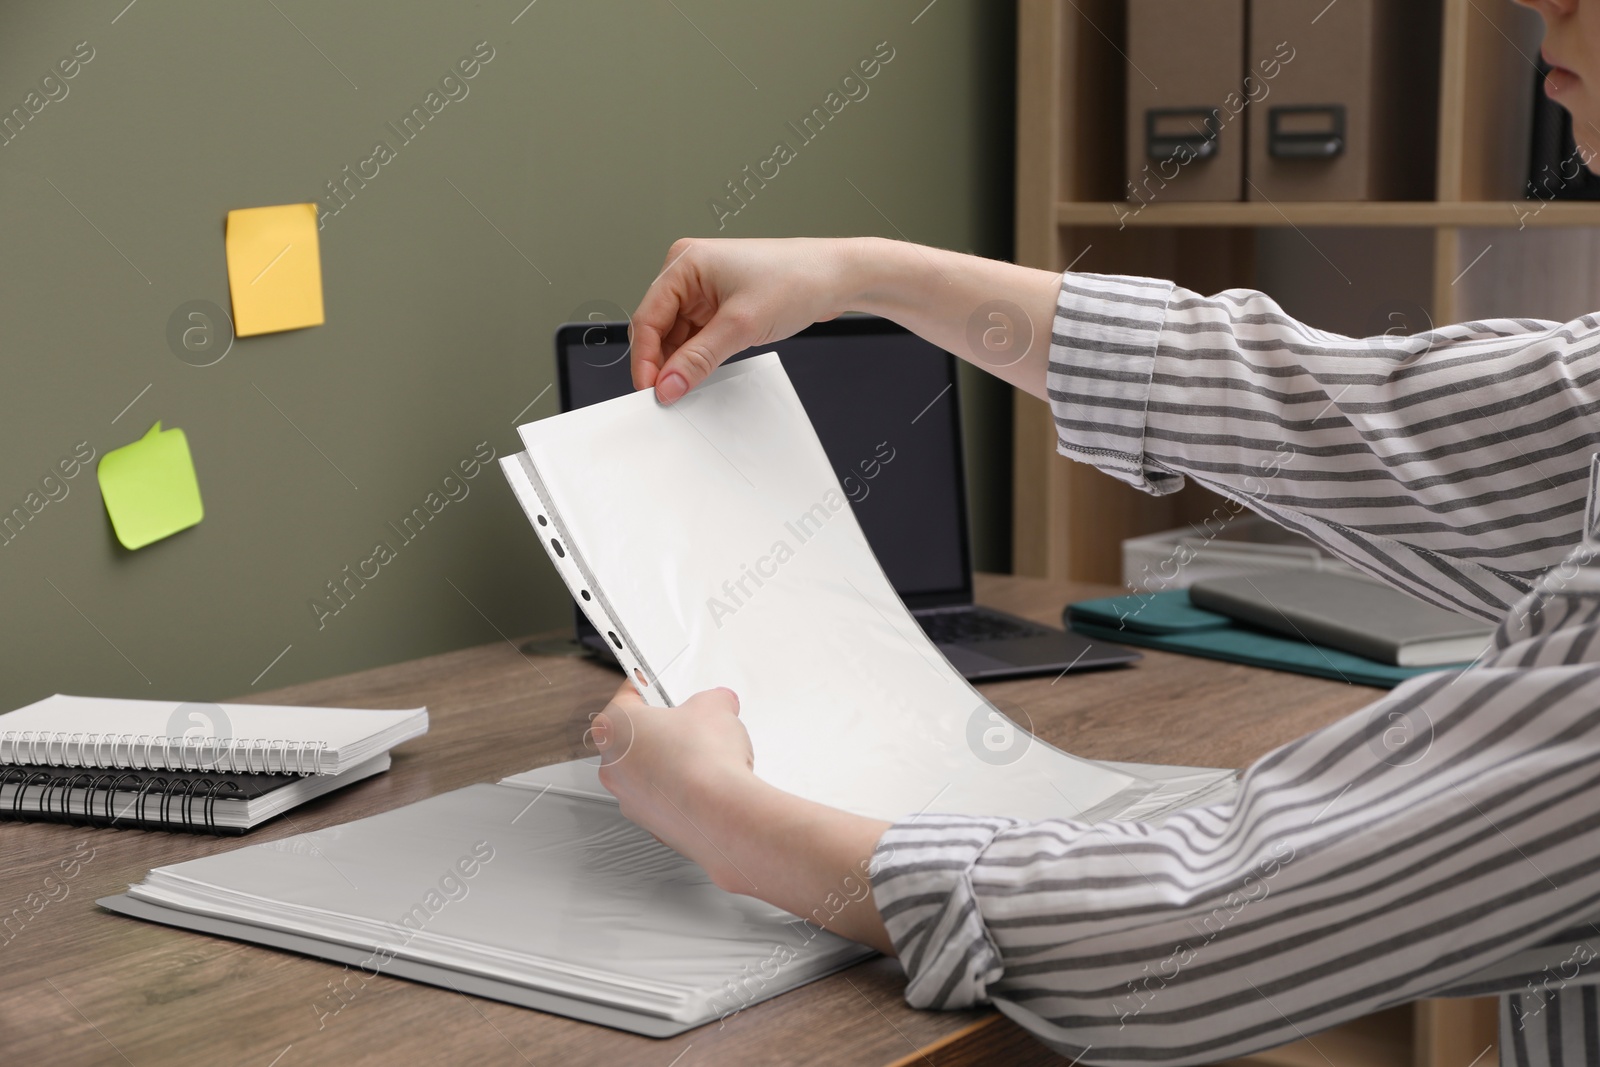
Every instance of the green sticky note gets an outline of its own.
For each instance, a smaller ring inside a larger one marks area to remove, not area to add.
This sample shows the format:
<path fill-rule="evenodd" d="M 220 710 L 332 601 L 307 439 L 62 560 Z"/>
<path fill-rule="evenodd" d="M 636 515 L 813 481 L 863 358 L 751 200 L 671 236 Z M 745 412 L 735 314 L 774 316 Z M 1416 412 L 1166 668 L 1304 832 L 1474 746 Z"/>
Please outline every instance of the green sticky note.
<path fill-rule="evenodd" d="M 181 429 L 163 430 L 159 420 L 142 439 L 106 453 L 98 464 L 97 475 L 101 493 L 118 539 L 125 548 L 135 550 L 200 523 L 204 514 L 196 475 L 186 437 Z"/>

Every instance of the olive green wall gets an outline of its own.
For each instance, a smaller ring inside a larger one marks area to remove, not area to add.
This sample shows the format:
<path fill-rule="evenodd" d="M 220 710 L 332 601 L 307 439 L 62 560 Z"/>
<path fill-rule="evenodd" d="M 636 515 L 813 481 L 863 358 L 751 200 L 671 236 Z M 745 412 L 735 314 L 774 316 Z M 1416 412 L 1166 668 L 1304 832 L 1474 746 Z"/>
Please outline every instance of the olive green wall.
<path fill-rule="evenodd" d="M 975 0 L 756 3 L 719 0 L 420 2 L 7 2 L 0 10 L 0 194 L 0 515 L 14 515 L 0 545 L 0 705 L 13 706 L 55 691 L 210 700 L 566 624 L 570 603 L 495 468 L 467 481 L 444 482 L 476 449 L 514 450 L 513 420 L 553 413 L 551 331 L 580 308 L 633 307 L 675 237 L 719 232 L 711 200 L 786 139 L 796 156 L 721 229 L 723 236 L 881 234 L 1003 257 L 1009 251 L 1013 5 Z M 213 366 L 169 341 L 169 318 L 191 300 L 228 306 L 222 224 L 228 209 L 320 199 L 368 159 L 381 138 L 394 153 L 321 230 L 327 324 L 304 331 L 241 339 Z M 157 418 L 188 433 L 206 506 L 203 524 L 132 554 L 115 545 L 90 464 L 65 480 L 76 448 L 99 455 L 139 437 Z M 1008 398 L 981 381 L 966 396 L 980 565 L 1006 564 Z M 818 106 L 883 41 L 894 56 L 809 145 L 785 127 Z M 320 627 L 310 603 L 384 539 L 398 555 Z M 457 495 L 407 544 L 388 527 L 446 489 Z M 409 144 L 389 130 L 432 92 L 437 111 Z M 471 80 L 440 81 L 483 42 Z M 79 50 L 73 78 L 42 81 Z"/>

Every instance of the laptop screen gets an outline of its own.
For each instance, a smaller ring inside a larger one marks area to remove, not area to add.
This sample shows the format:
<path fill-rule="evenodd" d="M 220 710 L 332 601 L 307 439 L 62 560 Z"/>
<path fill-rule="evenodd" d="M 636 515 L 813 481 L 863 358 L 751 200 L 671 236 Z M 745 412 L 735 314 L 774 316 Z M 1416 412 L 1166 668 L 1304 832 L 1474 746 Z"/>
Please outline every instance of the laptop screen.
<path fill-rule="evenodd" d="M 955 357 L 891 322 L 873 317 L 851 316 L 813 325 L 793 338 L 740 353 L 734 359 L 776 349 L 869 542 L 895 589 L 910 608 L 971 603 L 972 593 Z M 563 412 L 632 392 L 626 323 L 561 326 L 555 341 Z"/>

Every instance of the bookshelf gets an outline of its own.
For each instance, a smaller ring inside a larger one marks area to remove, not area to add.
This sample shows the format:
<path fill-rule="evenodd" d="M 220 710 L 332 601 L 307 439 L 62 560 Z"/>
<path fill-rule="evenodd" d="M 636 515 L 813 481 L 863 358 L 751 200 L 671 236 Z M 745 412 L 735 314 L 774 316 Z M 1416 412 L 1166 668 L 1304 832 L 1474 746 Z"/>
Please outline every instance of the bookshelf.
<path fill-rule="evenodd" d="M 1442 324 L 1475 313 L 1469 287 L 1456 284 L 1488 238 L 1508 244 L 1514 235 L 1600 226 L 1600 202 L 1531 202 L 1521 198 L 1539 35 L 1538 16 L 1511 3 L 1439 0 L 1437 142 L 1419 153 L 1419 164 L 1434 168 L 1433 199 L 1401 202 L 1151 202 L 1136 212 L 1123 197 L 1125 7 L 1122 0 L 1018 0 L 1016 261 L 1054 271 L 1073 269 L 1165 277 L 1203 293 L 1242 285 L 1272 291 L 1255 273 L 1259 231 L 1287 227 L 1403 229 L 1431 244 L 1430 320 Z M 1044 403 L 1019 391 L 1014 402 L 1013 571 L 1023 574 L 1120 584 L 1120 542 L 1129 537 L 1198 521 L 1221 502 L 1195 486 L 1167 498 L 1150 498 L 1088 467 L 1057 457 L 1052 416 Z M 1486 999 L 1418 1002 L 1237 1063 L 1265 1067 L 1326 1063 L 1329 1048 L 1340 1065 L 1440 1067 L 1496 1063 L 1496 1001 Z"/>
<path fill-rule="evenodd" d="M 1056 221 L 1060 226 L 1083 227 L 1117 226 L 1124 222 L 1129 227 L 1214 226 L 1331 226 L 1441 228 L 1516 227 L 1524 223 L 1531 227 L 1600 226 L 1600 201 L 1552 201 L 1542 205 L 1537 201 L 1428 202 L 1414 201 L 1360 202 L 1300 202 L 1152 203 L 1133 214 L 1125 202 L 1057 202 Z"/>
<path fill-rule="evenodd" d="M 1468 286 L 1454 284 L 1491 238 L 1503 249 L 1516 239 L 1600 226 L 1600 202 L 1532 202 L 1521 198 L 1539 33 L 1537 15 L 1510 3 L 1440 0 L 1437 142 L 1418 158 L 1434 169 L 1434 199 L 1402 202 L 1151 202 L 1135 212 L 1123 196 L 1124 0 L 1018 0 L 1016 261 L 1058 272 L 1067 268 L 1168 277 L 1201 292 L 1241 286 L 1272 289 L 1255 276 L 1258 232 L 1286 228 L 1366 228 L 1422 232 L 1431 243 L 1428 319 L 1440 324 L 1477 313 Z M 1213 496 L 1195 488 L 1163 499 L 1148 498 L 1089 468 L 1056 460 L 1053 423 L 1043 402 L 1018 394 L 1014 414 L 1013 568 L 1017 573 L 1103 582 L 1120 582 L 1120 544 L 1125 538 L 1198 520 L 1219 504 Z"/>

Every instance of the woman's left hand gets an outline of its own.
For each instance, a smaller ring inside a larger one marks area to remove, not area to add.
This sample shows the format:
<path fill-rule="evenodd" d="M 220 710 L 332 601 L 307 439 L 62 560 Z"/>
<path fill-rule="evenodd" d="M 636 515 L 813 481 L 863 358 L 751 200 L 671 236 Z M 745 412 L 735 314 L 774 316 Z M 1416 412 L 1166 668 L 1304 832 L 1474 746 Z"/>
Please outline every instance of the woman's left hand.
<path fill-rule="evenodd" d="M 601 755 L 600 782 L 619 799 L 622 814 L 704 868 L 719 887 L 736 892 L 752 893 L 754 886 L 734 869 L 712 842 L 711 834 L 726 830 L 724 809 L 759 786 L 753 772 L 754 758 L 749 735 L 739 720 L 739 697 L 726 687 L 700 692 L 675 708 L 658 708 L 646 704 L 631 682 L 625 680 L 604 710 L 595 717 L 589 733 Z"/>
<path fill-rule="evenodd" d="M 673 709 L 648 706 L 627 680 L 595 718 L 589 733 L 601 755 L 600 782 L 618 798 L 624 816 L 705 869 L 718 888 L 756 897 L 835 932 L 893 955 L 894 949 L 870 895 L 869 865 L 877 842 L 891 824 L 834 809 L 785 792 L 755 777 L 752 741 L 740 720 L 738 695 L 724 688 L 701 691 Z"/>

